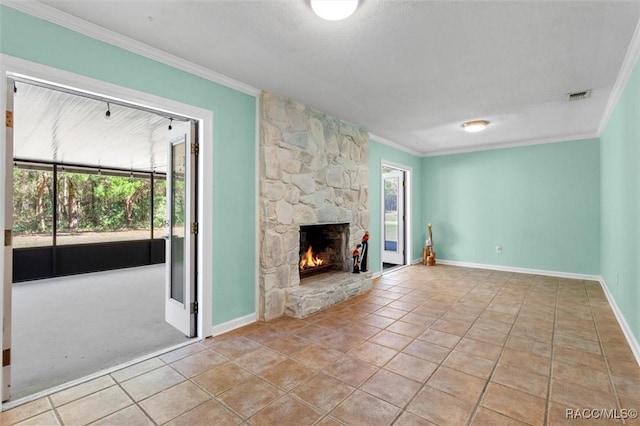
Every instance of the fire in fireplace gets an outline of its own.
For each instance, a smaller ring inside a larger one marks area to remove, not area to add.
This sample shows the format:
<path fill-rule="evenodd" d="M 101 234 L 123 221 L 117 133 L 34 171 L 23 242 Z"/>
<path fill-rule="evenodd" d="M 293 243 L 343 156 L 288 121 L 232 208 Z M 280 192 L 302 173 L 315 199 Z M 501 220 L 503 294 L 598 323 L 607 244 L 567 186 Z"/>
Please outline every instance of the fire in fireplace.
<path fill-rule="evenodd" d="M 300 226 L 300 247 L 299 251 L 300 255 L 299 268 L 300 278 L 302 278 L 333 270 L 348 271 L 349 263 L 347 257 L 347 251 L 349 232 L 349 224 L 325 224 L 321 225 Z"/>
<path fill-rule="evenodd" d="M 305 254 L 301 258 L 299 266 L 301 270 L 312 268 L 320 266 L 324 263 L 323 259 L 319 257 L 313 252 L 313 249 L 310 245 Z"/>

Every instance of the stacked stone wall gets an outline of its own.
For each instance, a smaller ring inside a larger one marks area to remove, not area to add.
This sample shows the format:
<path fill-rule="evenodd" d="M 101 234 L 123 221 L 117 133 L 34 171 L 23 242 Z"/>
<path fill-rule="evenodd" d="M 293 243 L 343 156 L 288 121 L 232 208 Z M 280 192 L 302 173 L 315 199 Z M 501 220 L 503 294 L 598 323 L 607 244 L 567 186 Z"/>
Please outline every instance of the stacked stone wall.
<path fill-rule="evenodd" d="M 299 258 L 299 233 L 300 225 L 331 223 L 349 223 L 349 247 L 354 247 L 369 226 L 368 175 L 368 134 L 365 130 L 274 94 L 263 92 L 260 99 L 260 144 L 259 148 L 260 164 L 260 237 L 259 314 L 261 319 L 269 320 L 285 314 L 286 292 L 300 285 L 298 266 Z"/>

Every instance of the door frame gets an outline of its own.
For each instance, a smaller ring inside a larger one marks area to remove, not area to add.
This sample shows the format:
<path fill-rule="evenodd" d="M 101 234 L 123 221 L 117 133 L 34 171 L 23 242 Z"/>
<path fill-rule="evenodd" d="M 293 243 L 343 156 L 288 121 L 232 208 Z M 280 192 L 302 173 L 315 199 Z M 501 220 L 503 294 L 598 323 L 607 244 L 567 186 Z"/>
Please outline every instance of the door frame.
<path fill-rule="evenodd" d="M 198 128 L 197 137 L 199 146 L 197 196 L 198 204 L 197 265 L 197 299 L 200 304 L 197 316 L 197 338 L 204 338 L 212 335 L 212 301 L 213 273 L 212 262 L 204 262 L 204 259 L 213 259 L 213 235 L 212 228 L 213 192 L 203 190 L 210 187 L 213 180 L 213 124 L 214 116 L 212 111 L 125 87 L 0 53 L 0 104 L 2 112 L 7 109 L 7 92 L 14 89 L 7 87 L 8 77 L 16 76 L 44 82 L 61 87 L 99 95 L 130 104 L 187 117 L 197 122 Z M 0 131 L 2 146 L 0 153 L 0 176 L 5 176 L 7 160 L 4 152 L 6 132 L 5 120 L 1 120 Z M 4 223 L 5 215 L 4 197 L 6 189 L 5 178 L 0 181 L 0 223 Z M 0 275 L 3 276 L 12 269 L 7 270 L 4 258 L 0 256 Z M 4 294 L 0 290 L 0 318 L 3 318 Z M 2 374 L 0 369 L 0 383 L 2 383 Z"/>
<path fill-rule="evenodd" d="M 405 172 L 404 201 L 404 211 L 405 215 L 404 226 L 404 245 L 405 253 L 403 266 L 412 264 L 412 243 L 411 239 L 412 207 L 412 199 L 411 195 L 412 191 L 412 168 L 406 165 L 383 159 L 381 161 L 379 170 L 380 172 L 380 227 L 380 268 L 381 274 L 384 274 L 383 264 L 384 244 L 384 183 L 382 169 L 385 167 L 396 169 Z"/>

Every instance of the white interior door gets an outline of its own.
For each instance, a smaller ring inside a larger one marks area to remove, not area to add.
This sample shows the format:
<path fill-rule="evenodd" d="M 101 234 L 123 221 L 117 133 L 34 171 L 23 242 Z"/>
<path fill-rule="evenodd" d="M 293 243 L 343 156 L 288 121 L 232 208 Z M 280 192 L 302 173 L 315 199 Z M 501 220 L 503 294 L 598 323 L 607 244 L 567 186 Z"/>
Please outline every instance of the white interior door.
<path fill-rule="evenodd" d="M 405 265 L 405 233 L 404 190 L 405 186 L 404 171 L 385 167 L 383 167 L 382 174 L 383 198 L 383 247 L 382 262 L 387 263 L 401 265 Z"/>
<path fill-rule="evenodd" d="M 196 127 L 194 122 L 175 122 L 170 131 L 167 168 L 167 225 L 168 236 L 166 242 L 166 292 L 165 315 L 166 321 L 189 337 L 196 336 L 196 318 L 197 310 L 195 277 L 196 267 L 196 242 L 197 238 L 196 205 L 196 181 L 197 163 Z"/>
<path fill-rule="evenodd" d="M 4 273 L 3 277 L 2 320 L 2 401 L 10 400 L 11 372 L 11 356 L 12 304 L 12 280 L 13 266 L 12 257 L 13 197 L 13 110 L 14 82 L 11 78 L 7 80 L 5 134 L 3 187 L 4 193 L 4 199 L 3 226 L 4 234 L 3 257 Z"/>

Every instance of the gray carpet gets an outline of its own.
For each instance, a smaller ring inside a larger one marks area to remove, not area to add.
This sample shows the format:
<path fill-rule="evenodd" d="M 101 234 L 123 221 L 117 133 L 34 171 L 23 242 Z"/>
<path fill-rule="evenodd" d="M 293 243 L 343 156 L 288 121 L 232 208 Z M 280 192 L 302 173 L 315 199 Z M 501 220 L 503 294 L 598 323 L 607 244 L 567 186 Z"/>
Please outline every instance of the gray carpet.
<path fill-rule="evenodd" d="M 12 395 L 14 399 L 41 391 L 186 341 L 186 337 L 164 321 L 164 283 L 165 265 L 149 266 L 50 279 L 14 284 L 13 291 Z"/>

